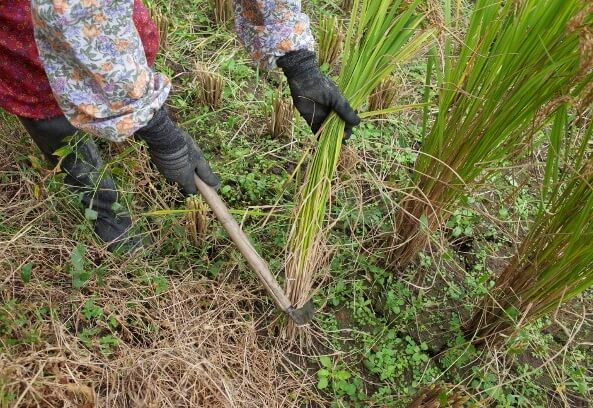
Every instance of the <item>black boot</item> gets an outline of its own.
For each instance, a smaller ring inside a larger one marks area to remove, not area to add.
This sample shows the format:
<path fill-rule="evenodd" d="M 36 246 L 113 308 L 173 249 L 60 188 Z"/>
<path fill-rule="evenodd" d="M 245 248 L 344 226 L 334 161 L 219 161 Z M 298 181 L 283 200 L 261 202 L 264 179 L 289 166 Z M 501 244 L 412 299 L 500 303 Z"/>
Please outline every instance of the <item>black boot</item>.
<path fill-rule="evenodd" d="M 140 238 L 128 235 L 132 222 L 128 213 L 115 213 L 112 206 L 119 200 L 113 179 L 108 173 L 101 174 L 103 163 L 100 154 L 94 142 L 88 139 L 78 142 L 73 148 L 73 152 L 66 156 L 61 163 L 61 168 L 67 175 L 65 179 L 66 184 L 76 192 L 83 192 L 82 201 L 84 207 L 93 209 L 98 214 L 94 226 L 96 233 L 104 242 L 108 243 L 108 251 L 129 252 L 141 246 Z M 77 130 L 62 116 L 50 119 L 36 120 L 24 118 L 19 118 L 28 132 L 47 159 L 54 167 L 58 162 L 58 158 L 52 154 L 60 148 L 66 145 L 65 138 L 74 135 Z"/>

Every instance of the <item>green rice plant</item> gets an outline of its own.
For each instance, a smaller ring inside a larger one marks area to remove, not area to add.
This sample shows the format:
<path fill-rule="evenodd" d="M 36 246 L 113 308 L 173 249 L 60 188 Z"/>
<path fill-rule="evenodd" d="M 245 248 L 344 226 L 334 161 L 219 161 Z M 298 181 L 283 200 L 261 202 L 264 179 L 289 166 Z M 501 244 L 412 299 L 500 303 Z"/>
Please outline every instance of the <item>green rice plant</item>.
<path fill-rule="evenodd" d="M 583 137 L 568 130 L 577 120 L 568 121 L 566 106 L 562 106 L 556 115 L 550 135 L 550 141 L 544 179 L 543 197 L 539 212 L 527 235 L 503 272 L 498 278 L 490 295 L 477 306 L 473 316 L 464 328 L 466 338 L 479 346 L 488 339 L 495 344 L 503 339 L 502 334 L 509 336 L 522 324 L 531 322 L 557 309 L 561 304 L 574 298 L 593 286 L 593 162 L 589 145 L 593 134 L 593 126 L 590 122 Z"/>
<path fill-rule="evenodd" d="M 404 198 L 395 225 L 395 233 L 390 245 L 389 261 L 394 267 L 407 265 L 426 245 L 430 236 L 444 224 L 461 198 L 477 188 L 504 159 L 521 157 L 534 134 L 566 99 L 587 74 L 583 72 L 584 53 L 582 49 L 583 36 L 589 23 L 582 13 L 587 10 L 585 0 L 530 0 L 502 2 L 498 0 L 477 0 L 464 38 L 455 47 L 451 38 L 447 38 L 444 45 L 444 65 L 437 73 L 440 92 L 438 104 L 439 108 L 432 129 L 422 144 L 413 179 L 415 190 Z M 450 10 L 445 15 L 445 24 L 451 24 Z"/>
<path fill-rule="evenodd" d="M 318 27 L 319 27 L 317 39 L 318 45 L 318 57 L 320 65 L 326 65 L 333 66 L 337 63 L 342 51 L 343 35 L 339 21 L 336 16 L 324 16 L 319 20 Z"/>
<path fill-rule="evenodd" d="M 567 110 L 564 106 L 557 113 L 551 133 L 545 175 L 544 203 L 528 233 L 502 274 L 498 278 L 490 296 L 485 298 L 477 307 L 472 318 L 464 327 L 466 338 L 479 346 L 489 339 L 494 345 L 505 337 L 500 334 L 510 335 L 521 325 L 531 322 L 557 309 L 561 304 L 574 298 L 593 286 L 593 162 L 589 144 L 593 135 L 593 125 L 589 125 L 583 137 L 568 130 Z M 574 146 L 571 150 L 560 146 Z"/>
<path fill-rule="evenodd" d="M 340 87 L 354 109 L 359 109 L 379 83 L 391 74 L 397 63 L 408 60 L 418 52 L 431 36 L 433 31 L 418 32 L 417 28 L 422 18 L 413 12 L 420 1 L 416 0 L 402 8 L 404 2 L 397 0 L 354 0 L 351 19 L 346 35 L 343 62 L 338 82 Z M 294 220 L 287 243 L 286 288 L 287 293 L 294 305 L 301 306 L 310 298 L 315 274 L 322 265 L 325 252 L 323 248 L 326 226 L 326 212 L 330 195 L 331 186 L 340 154 L 344 132 L 344 122 L 332 113 L 321 130 L 320 138 L 315 152 L 306 174 L 304 184 L 298 193 Z M 289 336 L 296 331 L 289 328 Z"/>

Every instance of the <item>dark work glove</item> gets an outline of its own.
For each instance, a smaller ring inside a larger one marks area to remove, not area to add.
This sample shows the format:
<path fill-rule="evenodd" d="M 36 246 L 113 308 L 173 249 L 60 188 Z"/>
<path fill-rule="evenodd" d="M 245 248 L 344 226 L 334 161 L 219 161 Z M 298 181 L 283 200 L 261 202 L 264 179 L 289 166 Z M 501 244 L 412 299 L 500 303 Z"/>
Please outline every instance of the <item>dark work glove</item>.
<path fill-rule="evenodd" d="M 197 194 L 194 178 L 194 174 L 198 175 L 205 183 L 213 187 L 218 187 L 220 182 L 218 177 L 211 169 L 199 148 L 189 134 L 182 130 L 172 121 L 164 106 L 153 117 L 146 126 L 137 131 L 136 135 L 147 142 L 151 159 L 162 175 L 170 181 L 178 183 L 185 194 Z"/>
<path fill-rule="evenodd" d="M 314 133 L 316 134 L 325 120 L 331 112 L 335 111 L 346 124 L 344 140 L 346 140 L 351 136 L 352 128 L 360 123 L 360 119 L 334 82 L 320 71 L 315 53 L 307 50 L 301 50 L 288 53 L 277 60 L 277 64 L 283 71 L 287 78 L 294 104 L 297 109 L 309 125 Z"/>

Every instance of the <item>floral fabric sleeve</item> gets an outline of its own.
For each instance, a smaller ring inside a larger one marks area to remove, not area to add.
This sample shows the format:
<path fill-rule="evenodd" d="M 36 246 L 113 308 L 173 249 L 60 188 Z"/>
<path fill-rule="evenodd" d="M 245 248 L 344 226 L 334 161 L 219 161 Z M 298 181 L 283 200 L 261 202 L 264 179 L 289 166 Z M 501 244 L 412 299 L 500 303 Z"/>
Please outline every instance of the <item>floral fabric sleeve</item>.
<path fill-rule="evenodd" d="M 277 59 L 290 51 L 303 50 L 314 50 L 314 39 L 311 32 L 309 18 L 301 12 L 301 0 L 234 0 L 235 22 L 237 34 L 244 45 L 262 68 L 269 69 L 274 67 Z"/>
<path fill-rule="evenodd" d="M 133 0 L 31 0 L 31 5 L 36 42 L 41 60 L 58 104 L 71 123 L 78 128 L 114 141 L 123 140 L 148 123 L 155 111 L 163 105 L 169 93 L 170 85 L 168 78 L 151 70 L 148 65 L 142 44 L 133 22 Z"/>

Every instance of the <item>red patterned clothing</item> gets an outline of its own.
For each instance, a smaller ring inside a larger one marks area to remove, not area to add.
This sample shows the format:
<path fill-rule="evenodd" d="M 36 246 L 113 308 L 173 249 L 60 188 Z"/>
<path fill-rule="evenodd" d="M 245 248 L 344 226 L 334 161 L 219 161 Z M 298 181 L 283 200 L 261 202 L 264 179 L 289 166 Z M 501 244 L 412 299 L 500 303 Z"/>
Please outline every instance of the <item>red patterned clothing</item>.
<path fill-rule="evenodd" d="M 63 114 L 53 94 L 42 64 L 39 58 L 33 32 L 33 25 L 31 15 L 30 0 L 0 0 L 0 107 L 11 113 L 28 118 L 41 119 L 58 116 Z M 139 0 L 134 1 L 133 20 L 141 38 L 148 63 L 153 64 L 158 48 L 158 31 L 150 16 L 148 11 Z"/>
<path fill-rule="evenodd" d="M 308 50 L 313 51 L 315 43 L 311 32 L 309 19 L 307 15 L 301 12 L 301 0 L 233 0 L 235 15 L 235 27 L 238 37 L 256 62 L 264 69 L 270 69 L 274 67 L 278 58 L 291 51 L 300 50 Z"/>
<path fill-rule="evenodd" d="M 150 69 L 158 43 L 156 28 L 139 0 L 0 0 L 0 107 L 19 115 L 32 118 L 45 118 L 64 114 L 75 127 L 113 141 L 121 141 L 145 125 L 165 102 L 170 89 L 170 83 L 167 77 Z M 242 42 L 263 68 L 272 68 L 278 58 L 291 51 L 315 48 L 308 17 L 301 13 L 301 0 L 233 0 L 237 33 Z"/>

